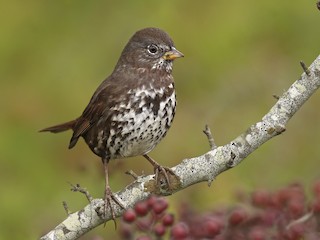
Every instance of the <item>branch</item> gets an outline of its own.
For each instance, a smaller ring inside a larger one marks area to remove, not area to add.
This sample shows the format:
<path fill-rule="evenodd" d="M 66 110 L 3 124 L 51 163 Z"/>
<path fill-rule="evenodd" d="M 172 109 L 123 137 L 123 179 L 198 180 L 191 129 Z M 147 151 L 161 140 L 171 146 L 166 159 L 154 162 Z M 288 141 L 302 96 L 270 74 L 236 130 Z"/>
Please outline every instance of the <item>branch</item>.
<path fill-rule="evenodd" d="M 309 68 L 302 64 L 304 72 L 299 80 L 295 81 L 283 95 L 278 98 L 276 103 L 265 116 L 263 116 L 262 120 L 254 124 L 243 133 L 226 145 L 215 147 L 212 139 L 209 137 L 212 150 L 200 156 L 193 158 L 185 159 L 179 164 L 171 169 L 177 176 L 170 175 L 170 181 L 173 187 L 170 191 L 164 186 L 157 187 L 154 180 L 154 175 L 144 176 L 138 176 L 135 181 L 119 192 L 114 195 L 121 201 L 127 209 L 132 207 L 139 201 L 147 199 L 151 194 L 166 195 L 172 194 L 194 184 L 205 181 L 209 184 L 221 173 L 237 165 L 251 153 L 271 138 L 280 134 L 285 131 L 286 124 L 297 111 L 320 86 L 320 57 L 319 55 Z M 88 205 L 81 210 L 70 215 L 62 222 L 50 232 L 41 238 L 42 240 L 53 239 L 76 239 L 87 232 L 101 224 L 110 220 L 112 216 L 109 212 L 104 217 L 103 210 L 104 201 L 101 199 L 93 199 Z M 118 218 L 125 211 L 115 204 L 113 204 L 114 213 Z M 206 132 L 209 133 L 208 127 Z"/>

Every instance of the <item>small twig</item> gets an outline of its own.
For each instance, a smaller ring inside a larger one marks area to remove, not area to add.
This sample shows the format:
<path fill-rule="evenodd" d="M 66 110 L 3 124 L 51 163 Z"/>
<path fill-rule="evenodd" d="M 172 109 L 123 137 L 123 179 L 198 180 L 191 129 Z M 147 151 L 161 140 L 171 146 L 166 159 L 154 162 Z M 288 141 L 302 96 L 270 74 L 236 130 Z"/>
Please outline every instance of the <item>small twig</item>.
<path fill-rule="evenodd" d="M 205 128 L 203 131 L 206 136 L 207 136 L 209 143 L 210 149 L 213 150 L 217 148 L 217 146 L 214 141 L 211 131 L 208 125 L 206 123 Z"/>
<path fill-rule="evenodd" d="M 65 211 L 68 216 L 71 214 L 71 211 L 70 211 L 66 201 L 63 201 L 62 203 Z"/>
<path fill-rule="evenodd" d="M 93 198 L 90 194 L 86 189 L 81 187 L 80 184 L 72 185 L 74 184 L 68 183 L 70 184 L 72 188 L 71 187 L 71 191 L 75 192 L 79 192 L 85 195 L 88 201 L 90 202 L 94 199 Z"/>
<path fill-rule="evenodd" d="M 128 170 L 124 173 L 131 176 L 136 180 L 137 180 L 139 176 L 132 170 Z"/>
<path fill-rule="evenodd" d="M 281 99 L 279 98 L 281 97 L 275 94 L 271 95 L 277 100 Z"/>
<path fill-rule="evenodd" d="M 311 74 L 310 70 L 309 69 L 302 60 L 301 62 L 300 60 L 300 64 L 307 76 L 310 76 Z"/>
<path fill-rule="evenodd" d="M 312 217 L 313 217 L 314 214 L 313 211 L 310 212 L 304 215 L 298 219 L 295 220 L 289 223 L 286 227 L 287 230 L 291 228 L 293 226 L 297 224 L 302 223 L 307 221 Z"/>

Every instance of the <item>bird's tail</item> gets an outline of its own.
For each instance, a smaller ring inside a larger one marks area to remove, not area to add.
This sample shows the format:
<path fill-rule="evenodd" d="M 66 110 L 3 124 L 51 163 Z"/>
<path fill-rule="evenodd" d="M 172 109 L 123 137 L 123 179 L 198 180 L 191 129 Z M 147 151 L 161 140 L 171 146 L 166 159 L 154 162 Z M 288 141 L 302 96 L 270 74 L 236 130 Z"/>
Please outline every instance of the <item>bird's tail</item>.
<path fill-rule="evenodd" d="M 74 126 L 76 122 L 76 120 L 72 120 L 72 121 L 67 122 L 53 126 L 46 128 L 40 130 L 39 132 L 48 132 L 57 133 L 69 130 L 69 129 L 73 129 Z"/>

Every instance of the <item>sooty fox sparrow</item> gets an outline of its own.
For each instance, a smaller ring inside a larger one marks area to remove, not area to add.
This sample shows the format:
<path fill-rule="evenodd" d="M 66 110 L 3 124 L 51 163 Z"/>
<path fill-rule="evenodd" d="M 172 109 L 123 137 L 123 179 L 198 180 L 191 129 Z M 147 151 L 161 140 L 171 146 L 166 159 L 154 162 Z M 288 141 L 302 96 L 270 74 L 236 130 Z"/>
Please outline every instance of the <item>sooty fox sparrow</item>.
<path fill-rule="evenodd" d="M 169 129 L 175 114 L 176 100 L 172 70 L 173 60 L 184 55 L 174 47 L 173 42 L 167 33 L 157 28 L 145 28 L 135 33 L 125 47 L 111 75 L 102 82 L 95 92 L 81 116 L 74 120 L 40 130 L 56 133 L 72 129 L 73 134 L 68 148 L 73 148 L 81 136 L 93 152 L 102 158 L 105 171 L 105 213 L 108 204 L 114 219 L 113 210 L 110 203 L 112 198 L 121 208 L 122 205 L 112 192 L 108 182 L 108 161 L 114 159 L 143 155 L 154 167 L 156 175 L 160 172 L 164 175 L 168 184 L 170 184 L 167 174 L 168 169 L 161 166 L 147 155 L 161 140 Z"/>

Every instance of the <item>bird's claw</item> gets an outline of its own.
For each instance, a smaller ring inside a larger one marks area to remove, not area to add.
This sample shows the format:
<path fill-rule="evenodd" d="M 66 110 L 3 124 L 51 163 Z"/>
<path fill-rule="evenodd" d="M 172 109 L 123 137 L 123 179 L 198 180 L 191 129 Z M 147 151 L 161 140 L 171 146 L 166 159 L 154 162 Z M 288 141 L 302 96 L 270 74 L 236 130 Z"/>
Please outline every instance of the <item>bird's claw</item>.
<path fill-rule="evenodd" d="M 116 218 L 115 214 L 114 209 L 111 202 L 113 201 L 114 203 L 120 207 L 120 208 L 125 209 L 124 205 L 120 202 L 120 201 L 113 193 L 110 188 L 111 187 L 107 187 L 105 190 L 104 201 L 104 217 L 106 217 L 107 213 L 107 209 L 109 206 L 111 215 L 113 222 L 114 220 L 115 228 L 117 228 L 117 225 L 115 219 Z"/>

